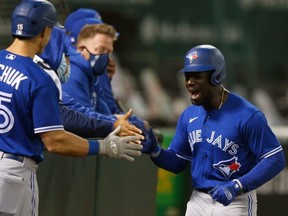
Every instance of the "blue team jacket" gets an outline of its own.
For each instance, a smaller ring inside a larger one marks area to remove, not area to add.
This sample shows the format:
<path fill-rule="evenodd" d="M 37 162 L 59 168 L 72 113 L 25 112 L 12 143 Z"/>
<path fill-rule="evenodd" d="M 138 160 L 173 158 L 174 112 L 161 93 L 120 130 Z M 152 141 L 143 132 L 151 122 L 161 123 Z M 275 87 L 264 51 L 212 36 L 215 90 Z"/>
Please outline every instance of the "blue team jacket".
<path fill-rule="evenodd" d="M 107 115 L 116 114 L 120 114 L 121 112 L 118 108 L 114 99 L 109 78 L 106 72 L 98 77 L 94 75 L 91 67 L 87 61 L 80 55 L 70 56 L 71 73 L 70 77 L 66 83 L 62 84 L 63 90 L 82 105 L 103 114 Z"/>

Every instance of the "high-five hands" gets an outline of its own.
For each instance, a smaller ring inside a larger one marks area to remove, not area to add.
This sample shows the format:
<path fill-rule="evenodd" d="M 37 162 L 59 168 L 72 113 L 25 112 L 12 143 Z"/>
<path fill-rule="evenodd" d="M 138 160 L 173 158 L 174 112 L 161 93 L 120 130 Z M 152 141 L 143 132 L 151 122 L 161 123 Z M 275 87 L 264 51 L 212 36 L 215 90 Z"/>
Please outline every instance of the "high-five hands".
<path fill-rule="evenodd" d="M 122 136 L 140 136 L 143 141 L 144 137 L 142 134 L 142 133 L 141 129 L 138 128 L 132 124 L 129 123 L 129 118 L 132 114 L 132 110 L 131 108 L 128 112 L 123 115 L 116 115 L 117 119 L 114 124 L 114 129 L 116 129 L 119 125 L 121 126 L 121 130 L 119 134 L 117 135 Z M 139 144 L 141 143 L 139 140 Z"/>
<path fill-rule="evenodd" d="M 140 137 L 138 136 L 127 136 L 123 137 L 117 136 L 120 132 L 121 130 L 121 126 L 119 126 L 105 138 L 104 139 L 99 141 L 99 152 L 101 155 L 105 155 L 109 157 L 116 158 L 124 159 L 133 162 L 135 156 L 139 156 L 141 155 L 141 151 L 143 147 L 142 145 L 133 143 L 131 142 L 140 142 Z"/>

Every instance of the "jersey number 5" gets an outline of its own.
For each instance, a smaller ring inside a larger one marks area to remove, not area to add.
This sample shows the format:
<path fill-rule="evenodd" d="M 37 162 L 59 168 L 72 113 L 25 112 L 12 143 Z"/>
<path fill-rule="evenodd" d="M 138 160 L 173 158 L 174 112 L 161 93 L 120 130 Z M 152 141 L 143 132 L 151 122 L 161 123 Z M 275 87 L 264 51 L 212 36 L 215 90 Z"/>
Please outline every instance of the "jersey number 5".
<path fill-rule="evenodd" d="M 10 131 L 14 124 L 14 117 L 11 111 L 4 105 L 3 106 L 3 102 L 11 102 L 11 100 L 12 94 L 10 94 L 3 92 L 0 91 L 0 134 L 2 134 Z"/>

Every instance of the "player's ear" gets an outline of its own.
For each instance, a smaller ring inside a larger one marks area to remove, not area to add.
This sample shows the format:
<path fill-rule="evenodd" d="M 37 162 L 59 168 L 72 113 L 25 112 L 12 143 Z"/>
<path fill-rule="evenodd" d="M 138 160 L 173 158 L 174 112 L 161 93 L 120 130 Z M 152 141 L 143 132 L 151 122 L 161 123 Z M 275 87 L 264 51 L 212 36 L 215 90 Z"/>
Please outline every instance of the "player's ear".
<path fill-rule="evenodd" d="M 85 48 L 85 46 L 84 45 L 80 45 L 79 47 L 78 45 L 78 50 L 81 52 L 83 52 Z"/>
<path fill-rule="evenodd" d="M 42 38 L 47 37 L 49 34 L 49 38 L 50 36 L 52 31 L 52 27 L 46 27 L 41 31 L 40 36 Z"/>
<path fill-rule="evenodd" d="M 87 53 L 87 52 L 84 45 L 82 44 L 80 44 L 77 48 L 77 49 L 81 54 L 84 58 L 89 58 L 89 53 Z"/>

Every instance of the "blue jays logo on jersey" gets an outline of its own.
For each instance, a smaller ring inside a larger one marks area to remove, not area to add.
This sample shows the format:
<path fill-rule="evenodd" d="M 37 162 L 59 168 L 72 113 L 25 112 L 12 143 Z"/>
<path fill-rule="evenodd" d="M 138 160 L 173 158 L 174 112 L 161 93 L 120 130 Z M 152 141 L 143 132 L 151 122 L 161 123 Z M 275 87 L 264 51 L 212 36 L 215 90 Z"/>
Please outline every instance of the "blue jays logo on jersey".
<path fill-rule="evenodd" d="M 217 163 L 218 164 L 213 164 L 213 167 L 218 170 L 227 178 L 228 178 L 234 173 L 240 169 L 241 165 L 241 164 L 237 162 L 238 159 L 239 158 L 234 156 L 234 157 L 228 160 L 224 160 Z"/>
<path fill-rule="evenodd" d="M 195 60 L 198 58 L 197 52 L 192 52 L 194 53 L 191 53 L 185 57 L 189 59 L 190 64 Z"/>

